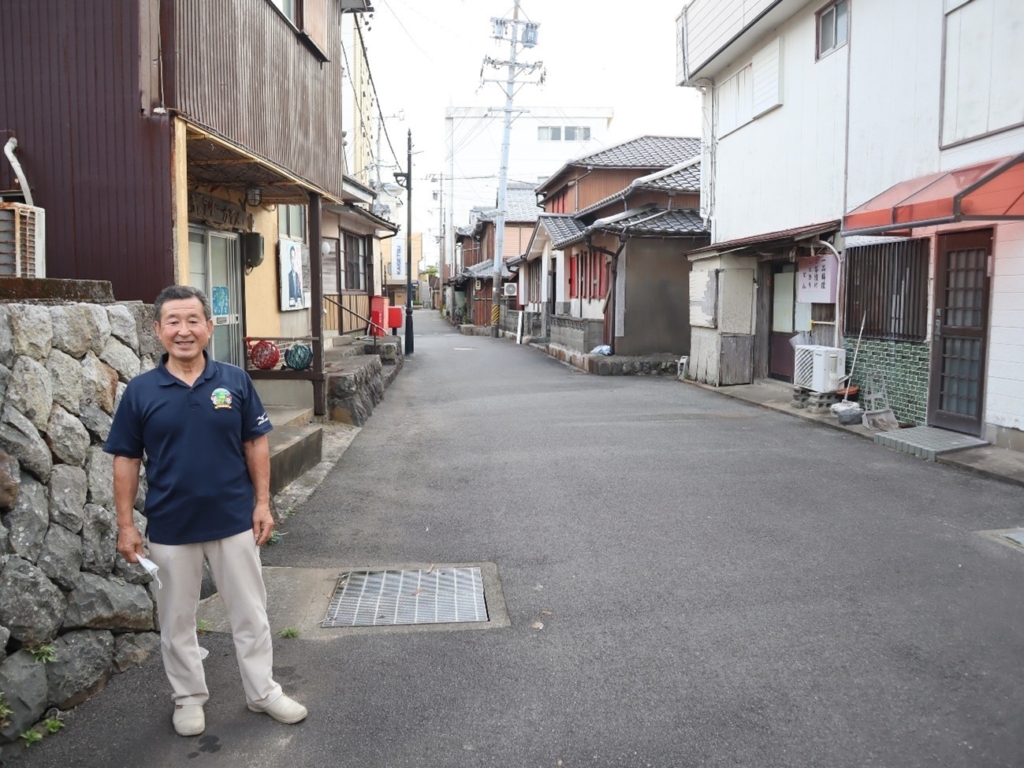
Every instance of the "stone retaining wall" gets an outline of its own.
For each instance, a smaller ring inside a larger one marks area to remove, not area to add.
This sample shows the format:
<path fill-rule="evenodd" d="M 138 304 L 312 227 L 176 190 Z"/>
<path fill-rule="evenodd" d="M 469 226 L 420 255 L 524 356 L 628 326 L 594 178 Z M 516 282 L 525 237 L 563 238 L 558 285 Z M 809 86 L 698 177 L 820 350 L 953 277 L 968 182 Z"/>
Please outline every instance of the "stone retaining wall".
<path fill-rule="evenodd" d="M 361 426 L 365 424 L 375 408 L 383 399 L 385 390 L 394 379 L 404 363 L 402 341 L 396 340 L 378 341 L 377 354 L 370 354 L 368 347 L 365 355 L 353 356 L 329 365 L 327 371 L 327 414 L 331 421 Z"/>
<path fill-rule="evenodd" d="M 129 379 L 155 366 L 160 347 L 151 329 L 152 308 L 142 304 L 16 303 L 0 305 L 0 691 L 9 713 L 0 722 L 0 743 L 13 742 L 51 707 L 71 708 L 102 687 L 111 674 L 141 663 L 159 646 L 150 576 L 137 565 L 128 565 L 116 552 L 117 531 L 112 478 L 113 458 L 101 451 L 116 407 Z M 134 506 L 140 511 L 145 495 L 144 477 Z M 136 523 L 143 532 L 146 520 L 136 511 Z"/>

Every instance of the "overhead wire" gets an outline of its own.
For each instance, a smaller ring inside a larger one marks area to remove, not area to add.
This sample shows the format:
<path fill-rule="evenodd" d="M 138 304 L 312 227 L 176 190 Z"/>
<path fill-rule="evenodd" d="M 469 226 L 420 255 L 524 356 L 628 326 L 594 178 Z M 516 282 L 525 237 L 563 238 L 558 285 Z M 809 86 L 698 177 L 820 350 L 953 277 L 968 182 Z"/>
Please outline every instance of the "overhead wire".
<path fill-rule="evenodd" d="M 375 102 L 380 120 L 381 129 L 384 135 L 397 167 L 402 167 L 387 130 L 387 124 L 384 116 L 369 62 L 369 58 L 365 41 L 359 21 L 358 16 L 354 17 L 355 26 L 366 64 L 367 75 L 374 97 Z"/>

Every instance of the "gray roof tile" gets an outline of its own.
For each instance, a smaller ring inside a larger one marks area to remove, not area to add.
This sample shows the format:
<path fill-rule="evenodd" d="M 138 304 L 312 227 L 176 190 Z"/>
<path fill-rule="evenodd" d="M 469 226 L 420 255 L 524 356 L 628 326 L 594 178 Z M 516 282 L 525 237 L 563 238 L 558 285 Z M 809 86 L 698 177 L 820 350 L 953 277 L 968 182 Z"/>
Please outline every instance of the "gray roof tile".
<path fill-rule="evenodd" d="M 563 215 L 542 214 L 539 218 L 539 223 L 544 226 L 550 237 L 555 248 L 560 248 L 564 245 L 580 239 L 583 235 L 585 227 L 577 220 L 571 216 Z"/>
<path fill-rule="evenodd" d="M 696 209 L 666 209 L 662 207 L 649 206 L 634 210 L 630 215 L 605 223 L 595 222 L 593 228 L 620 232 L 626 228 L 632 235 L 666 236 L 694 236 L 707 235 L 708 231 Z"/>
<path fill-rule="evenodd" d="M 663 168 L 675 165 L 700 154 L 700 139 L 687 137 L 644 136 L 574 160 L 569 164 L 603 167 Z"/>

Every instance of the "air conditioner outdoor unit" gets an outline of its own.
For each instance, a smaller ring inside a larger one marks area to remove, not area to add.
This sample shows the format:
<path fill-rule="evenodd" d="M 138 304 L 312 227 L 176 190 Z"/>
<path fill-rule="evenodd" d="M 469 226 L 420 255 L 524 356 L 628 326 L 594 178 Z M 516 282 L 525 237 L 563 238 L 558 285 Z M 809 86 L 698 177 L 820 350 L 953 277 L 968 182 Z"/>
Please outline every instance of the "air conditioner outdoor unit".
<path fill-rule="evenodd" d="M 518 285 L 515 283 L 506 283 L 503 287 L 503 295 L 507 297 L 513 297 L 518 295 Z"/>
<path fill-rule="evenodd" d="M 795 349 L 794 384 L 821 393 L 834 392 L 841 386 L 845 377 L 845 349 L 816 345 L 797 345 Z"/>
<path fill-rule="evenodd" d="M 5 276 L 44 278 L 46 273 L 45 264 L 45 214 L 44 209 L 19 203 L 0 203 L 0 275 Z"/>

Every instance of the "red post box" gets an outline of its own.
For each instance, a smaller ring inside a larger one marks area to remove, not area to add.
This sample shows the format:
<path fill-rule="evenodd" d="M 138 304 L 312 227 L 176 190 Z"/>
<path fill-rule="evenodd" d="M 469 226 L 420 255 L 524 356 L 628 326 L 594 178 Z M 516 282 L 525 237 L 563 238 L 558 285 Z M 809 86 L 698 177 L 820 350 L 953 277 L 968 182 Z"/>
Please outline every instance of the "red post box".
<path fill-rule="evenodd" d="M 370 304 L 371 310 L 370 315 L 370 319 L 373 324 L 371 328 L 371 335 L 378 336 L 382 336 L 386 334 L 386 328 L 385 324 L 388 307 L 388 298 L 385 296 L 373 296 L 370 300 Z"/>
<path fill-rule="evenodd" d="M 388 328 L 395 329 L 402 327 L 403 323 L 403 307 L 388 307 Z"/>
<path fill-rule="evenodd" d="M 370 332 L 372 336 L 382 336 L 386 333 L 383 327 L 383 318 L 381 312 L 377 310 L 372 310 L 370 314 L 371 325 Z"/>

